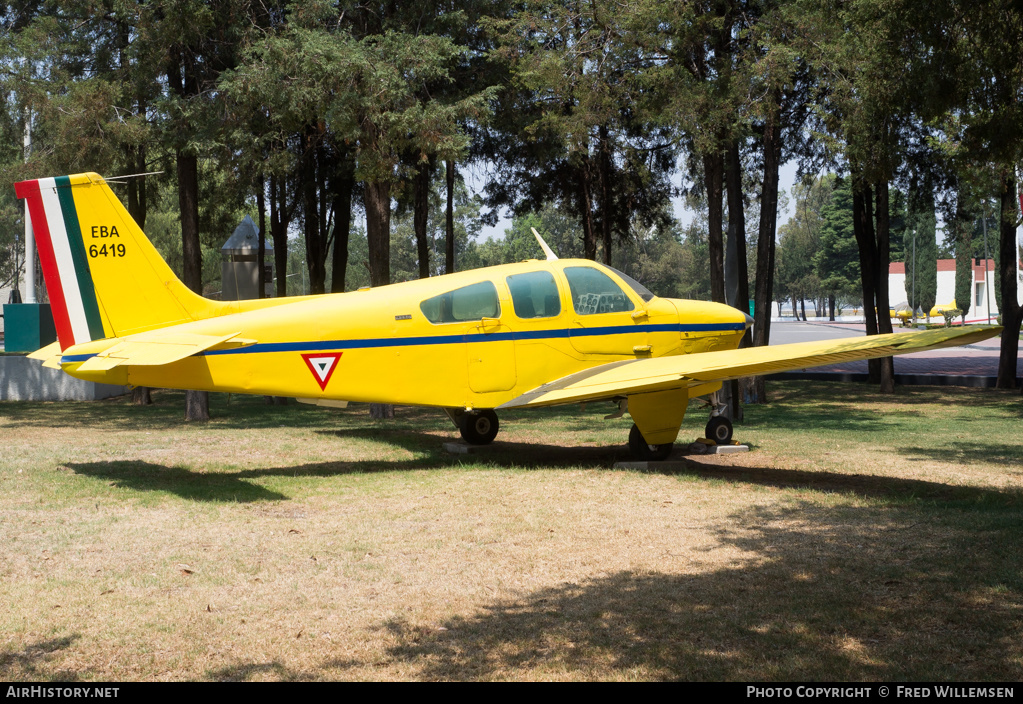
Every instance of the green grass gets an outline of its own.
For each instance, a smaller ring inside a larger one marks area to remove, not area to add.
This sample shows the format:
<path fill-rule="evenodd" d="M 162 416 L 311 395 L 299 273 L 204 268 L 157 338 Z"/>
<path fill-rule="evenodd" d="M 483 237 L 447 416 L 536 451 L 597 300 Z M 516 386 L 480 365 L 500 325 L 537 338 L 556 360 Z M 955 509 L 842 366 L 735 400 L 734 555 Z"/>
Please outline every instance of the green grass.
<path fill-rule="evenodd" d="M 132 407 L 123 399 L 89 403 L 0 405 L 0 679 L 13 680 L 259 679 L 916 680 L 1016 680 L 1023 674 L 1023 444 L 1020 395 L 995 390 L 911 387 L 886 398 L 863 385 L 773 382 L 768 405 L 747 407 L 735 435 L 754 449 L 741 455 L 691 457 L 669 470 L 618 471 L 630 420 L 602 421 L 603 405 L 502 414 L 499 441 L 485 455 L 449 455 L 441 447 L 456 434 L 440 411 L 400 408 L 394 421 L 372 421 L 364 406 L 344 410 L 265 406 L 261 398 L 213 396 L 210 424 L 184 423 L 182 394 L 160 391 L 151 407 Z M 679 439 L 701 435 L 706 412 L 692 406 Z"/>

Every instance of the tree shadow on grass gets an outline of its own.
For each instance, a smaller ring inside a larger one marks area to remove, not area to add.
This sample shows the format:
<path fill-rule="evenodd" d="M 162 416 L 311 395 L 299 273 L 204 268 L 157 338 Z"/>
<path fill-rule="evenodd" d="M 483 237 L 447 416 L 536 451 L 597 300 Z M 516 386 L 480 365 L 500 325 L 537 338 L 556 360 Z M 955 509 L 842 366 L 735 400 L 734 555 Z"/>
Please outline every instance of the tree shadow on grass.
<path fill-rule="evenodd" d="M 967 506 L 1010 507 L 1023 506 L 1023 490 L 953 485 L 929 481 L 863 474 L 849 474 L 821 471 L 805 471 L 785 468 L 765 467 L 747 467 L 716 464 L 711 460 L 688 456 L 685 460 L 687 474 L 739 484 L 781 488 L 803 488 L 814 491 L 851 495 L 902 503 L 922 502 L 927 503 L 939 502 L 948 506 Z"/>
<path fill-rule="evenodd" d="M 880 394 L 875 384 L 852 382 L 797 381 L 793 380 L 775 381 L 768 380 L 768 405 L 779 403 L 786 405 L 805 402 L 827 404 L 834 402 L 854 404 L 863 403 L 883 404 L 891 407 L 934 404 L 960 408 L 967 412 L 971 409 L 982 408 L 1004 411 L 1014 417 L 1023 413 L 1023 406 L 1018 391 L 967 387 L 945 387 L 918 385 L 897 385 L 894 394 Z"/>
<path fill-rule="evenodd" d="M 75 670 L 60 670 L 52 671 L 47 665 L 49 660 L 56 656 L 59 652 L 68 649 L 79 638 L 78 634 L 62 637 L 36 641 L 25 646 L 18 652 L 0 652 L 0 679 L 8 682 L 23 681 L 42 681 L 73 682 L 78 681 L 89 671 Z"/>
<path fill-rule="evenodd" d="M 277 681 L 306 681 L 316 679 L 314 675 L 289 668 L 279 662 L 237 664 L 211 671 L 206 674 L 208 679 L 220 682 L 231 682 L 248 681 L 254 679 L 269 679 Z"/>
<path fill-rule="evenodd" d="M 290 497 L 246 480 L 245 473 L 195 472 L 180 466 L 167 466 L 141 461 L 109 461 L 111 462 L 69 463 L 64 465 L 78 474 L 108 481 L 113 487 L 138 491 L 167 492 L 191 501 L 243 503 L 286 500 Z"/>
<path fill-rule="evenodd" d="M 794 406 L 780 405 L 763 409 L 758 409 L 752 414 L 747 406 L 746 420 L 736 426 L 742 428 L 754 428 L 759 427 L 782 430 L 801 430 L 809 432 L 836 431 L 863 434 L 889 429 L 895 417 L 891 414 L 880 414 L 860 408 L 855 405 L 835 402 L 824 405 L 808 406 L 798 405 Z"/>
<path fill-rule="evenodd" d="M 927 520 L 932 511 L 911 509 L 864 517 L 862 508 L 829 508 L 807 502 L 783 508 L 765 507 L 729 516 L 717 531 L 721 548 L 742 551 L 731 566 L 699 572 L 699 558 L 686 573 L 620 571 L 574 584 L 557 585 L 520 597 L 497 600 L 472 615 L 426 625 L 393 618 L 385 625 L 399 642 L 388 651 L 392 658 L 417 667 L 421 679 L 527 679 L 539 676 L 578 679 L 611 679 L 835 681 L 839 680 L 1016 681 L 1022 676 L 1020 635 L 1023 630 L 1023 562 L 1018 521 L 993 537 L 984 520 L 964 520 L 936 531 Z"/>
<path fill-rule="evenodd" d="M 911 460 L 919 461 L 930 460 L 963 464 L 982 462 L 1005 466 L 1016 470 L 1016 474 L 1023 472 L 1023 445 L 994 442 L 969 442 L 957 441 L 953 443 L 931 446 L 914 446 L 897 448 L 898 452 Z"/>

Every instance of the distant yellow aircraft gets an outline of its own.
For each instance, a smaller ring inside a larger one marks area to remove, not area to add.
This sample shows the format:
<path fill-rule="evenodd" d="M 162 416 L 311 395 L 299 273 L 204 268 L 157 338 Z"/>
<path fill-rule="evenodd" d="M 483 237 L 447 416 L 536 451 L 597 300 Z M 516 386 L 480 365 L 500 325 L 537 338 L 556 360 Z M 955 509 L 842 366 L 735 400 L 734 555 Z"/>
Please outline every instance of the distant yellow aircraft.
<path fill-rule="evenodd" d="M 951 303 L 945 304 L 937 304 L 932 307 L 929 312 L 929 317 L 941 317 L 945 311 L 959 310 L 954 298 Z"/>
<path fill-rule="evenodd" d="M 736 348 L 753 319 L 734 308 L 715 303 L 659 298 L 625 274 L 588 260 L 559 260 L 537 233 L 546 258 L 346 293 L 232 302 L 211 301 L 193 293 L 176 278 L 101 176 L 91 173 L 18 182 L 15 193 L 27 201 L 58 334 L 58 343 L 33 355 L 75 377 L 103 383 L 286 396 L 327 405 L 350 401 L 430 406 L 445 409 L 468 443 L 488 444 L 498 432 L 496 409 L 610 400 L 617 403 L 616 418 L 628 412 L 635 421 L 628 442 L 635 456 L 660 459 L 671 451 L 690 399 L 707 395 L 712 414 L 705 434 L 717 443 L 729 443 L 733 430 L 716 395 L 724 380 L 852 360 L 887 356 L 978 341 L 998 334 L 999 326 L 986 326 L 743 349 Z"/>

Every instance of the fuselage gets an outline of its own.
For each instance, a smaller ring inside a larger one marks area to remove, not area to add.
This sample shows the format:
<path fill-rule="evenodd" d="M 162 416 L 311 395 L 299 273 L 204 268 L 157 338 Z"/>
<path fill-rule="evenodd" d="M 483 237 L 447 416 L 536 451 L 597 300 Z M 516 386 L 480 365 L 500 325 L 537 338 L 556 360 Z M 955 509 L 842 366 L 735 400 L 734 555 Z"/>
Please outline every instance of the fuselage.
<path fill-rule="evenodd" d="M 212 350 L 170 364 L 155 366 L 119 366 L 107 371 L 78 371 L 82 362 L 125 338 L 92 341 L 64 350 L 62 368 L 73 376 L 104 383 L 456 408 L 492 408 L 552 380 L 608 362 L 734 349 L 751 321 L 743 312 L 721 304 L 656 297 L 617 271 L 588 260 L 533 260 L 345 293 L 306 297 L 290 302 L 249 303 L 253 309 L 177 325 L 167 330 L 204 335 L 236 334 L 255 343 L 240 348 Z"/>

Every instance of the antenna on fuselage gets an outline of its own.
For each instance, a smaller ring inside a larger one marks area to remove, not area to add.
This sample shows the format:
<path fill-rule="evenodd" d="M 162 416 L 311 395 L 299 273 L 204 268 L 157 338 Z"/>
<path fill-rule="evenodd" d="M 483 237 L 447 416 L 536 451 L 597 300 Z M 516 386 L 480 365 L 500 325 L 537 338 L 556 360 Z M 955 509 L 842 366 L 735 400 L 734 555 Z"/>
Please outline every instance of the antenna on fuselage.
<path fill-rule="evenodd" d="M 558 260 L 557 256 L 545 241 L 536 229 L 531 227 L 531 230 L 545 254 L 548 261 Z"/>

